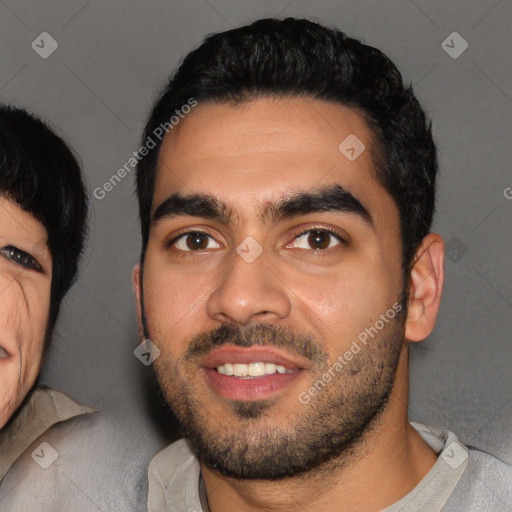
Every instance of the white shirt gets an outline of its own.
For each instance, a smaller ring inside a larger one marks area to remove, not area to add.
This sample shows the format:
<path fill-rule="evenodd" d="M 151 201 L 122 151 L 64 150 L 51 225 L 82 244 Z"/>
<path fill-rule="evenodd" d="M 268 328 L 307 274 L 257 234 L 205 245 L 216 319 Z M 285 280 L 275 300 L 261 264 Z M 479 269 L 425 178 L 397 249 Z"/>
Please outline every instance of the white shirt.
<path fill-rule="evenodd" d="M 143 438 L 138 439 L 128 434 L 121 422 L 87 407 L 77 404 L 66 395 L 48 388 L 36 388 L 29 396 L 16 415 L 0 432 L 0 512 L 118 512 L 145 511 L 147 494 L 147 466 L 150 456 Z"/>

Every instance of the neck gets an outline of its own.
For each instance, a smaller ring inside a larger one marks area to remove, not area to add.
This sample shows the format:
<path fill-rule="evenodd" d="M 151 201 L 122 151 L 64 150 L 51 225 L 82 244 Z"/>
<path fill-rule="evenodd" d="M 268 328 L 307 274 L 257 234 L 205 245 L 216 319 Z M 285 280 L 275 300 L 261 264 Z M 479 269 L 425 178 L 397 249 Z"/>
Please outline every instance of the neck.
<path fill-rule="evenodd" d="M 300 476 L 277 481 L 255 480 L 240 480 L 224 477 L 201 464 L 201 469 L 204 480 L 211 512 L 229 511 L 246 512 L 290 512 L 298 509 L 321 510 L 327 512 L 358 512 L 379 511 L 393 504 L 413 489 L 435 464 L 437 456 L 407 421 L 407 407 L 408 397 L 407 350 L 403 350 L 397 373 L 397 378 L 387 407 L 354 448 L 316 470 Z"/>

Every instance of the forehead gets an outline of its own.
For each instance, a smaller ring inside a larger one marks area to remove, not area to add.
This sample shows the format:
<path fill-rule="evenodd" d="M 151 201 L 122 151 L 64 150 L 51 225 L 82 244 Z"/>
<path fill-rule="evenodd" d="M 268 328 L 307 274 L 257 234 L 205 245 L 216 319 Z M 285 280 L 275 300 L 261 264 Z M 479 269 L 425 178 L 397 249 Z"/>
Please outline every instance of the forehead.
<path fill-rule="evenodd" d="M 353 109 L 329 102 L 307 98 L 269 99 L 265 98 L 237 105 L 213 103 L 200 104 L 165 137 L 160 151 L 153 203 L 153 210 L 170 195 L 177 192 L 184 194 L 201 193 L 210 194 L 247 212 L 256 210 L 261 203 L 282 198 L 288 194 L 338 183 L 370 208 L 380 206 L 390 209 L 395 208 L 392 199 L 375 178 L 372 153 L 374 147 L 372 134 L 362 115 Z"/>
<path fill-rule="evenodd" d="M 45 227 L 32 215 L 24 210 L 18 205 L 4 196 L 0 196 L 0 240 L 7 239 L 12 242 L 16 242 L 25 248 L 30 249 L 35 248 L 46 249 L 47 239 L 47 233 Z"/>

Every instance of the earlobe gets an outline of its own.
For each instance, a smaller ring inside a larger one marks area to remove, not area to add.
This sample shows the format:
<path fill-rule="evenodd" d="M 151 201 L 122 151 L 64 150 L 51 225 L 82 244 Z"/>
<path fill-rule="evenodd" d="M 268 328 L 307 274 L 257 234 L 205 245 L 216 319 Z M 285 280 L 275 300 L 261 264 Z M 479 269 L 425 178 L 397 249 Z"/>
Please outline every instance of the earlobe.
<path fill-rule="evenodd" d="M 418 248 L 410 275 L 408 309 L 407 315 L 405 336 L 407 340 L 416 342 L 425 339 L 433 330 L 439 309 L 444 283 L 444 242 L 440 235 L 432 233 L 425 237 Z"/>

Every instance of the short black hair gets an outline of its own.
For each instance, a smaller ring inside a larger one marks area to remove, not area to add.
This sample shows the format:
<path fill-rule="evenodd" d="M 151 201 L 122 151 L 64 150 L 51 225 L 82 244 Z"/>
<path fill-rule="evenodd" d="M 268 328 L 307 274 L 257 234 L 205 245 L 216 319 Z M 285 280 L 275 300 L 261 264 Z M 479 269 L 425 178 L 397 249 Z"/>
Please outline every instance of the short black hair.
<path fill-rule="evenodd" d="M 0 195 L 9 199 L 40 222 L 47 231 L 47 244 L 52 256 L 52 275 L 49 317 L 45 337 L 45 351 L 47 348 L 59 311 L 62 299 L 76 278 L 79 260 L 83 250 L 86 235 L 87 195 L 78 159 L 68 145 L 44 122 L 23 109 L 10 106 L 0 105 Z"/>
<path fill-rule="evenodd" d="M 171 78 L 155 104 L 144 131 L 143 141 L 155 134 L 153 130 L 169 121 L 170 116 L 191 98 L 198 102 L 240 103 L 263 97 L 310 97 L 354 108 L 363 116 L 373 135 L 375 142 L 372 153 L 377 178 L 393 199 L 399 209 L 402 244 L 402 264 L 406 277 L 418 246 L 431 227 L 435 205 L 435 186 L 438 164 L 431 126 L 413 92 L 412 86 L 405 86 L 398 68 L 381 51 L 348 36 L 342 32 L 305 19 L 287 18 L 283 20 L 263 19 L 243 27 L 212 35 L 187 56 Z M 142 262 L 148 241 L 160 139 L 155 148 L 139 160 L 137 171 L 137 188 L 142 236 Z"/>

